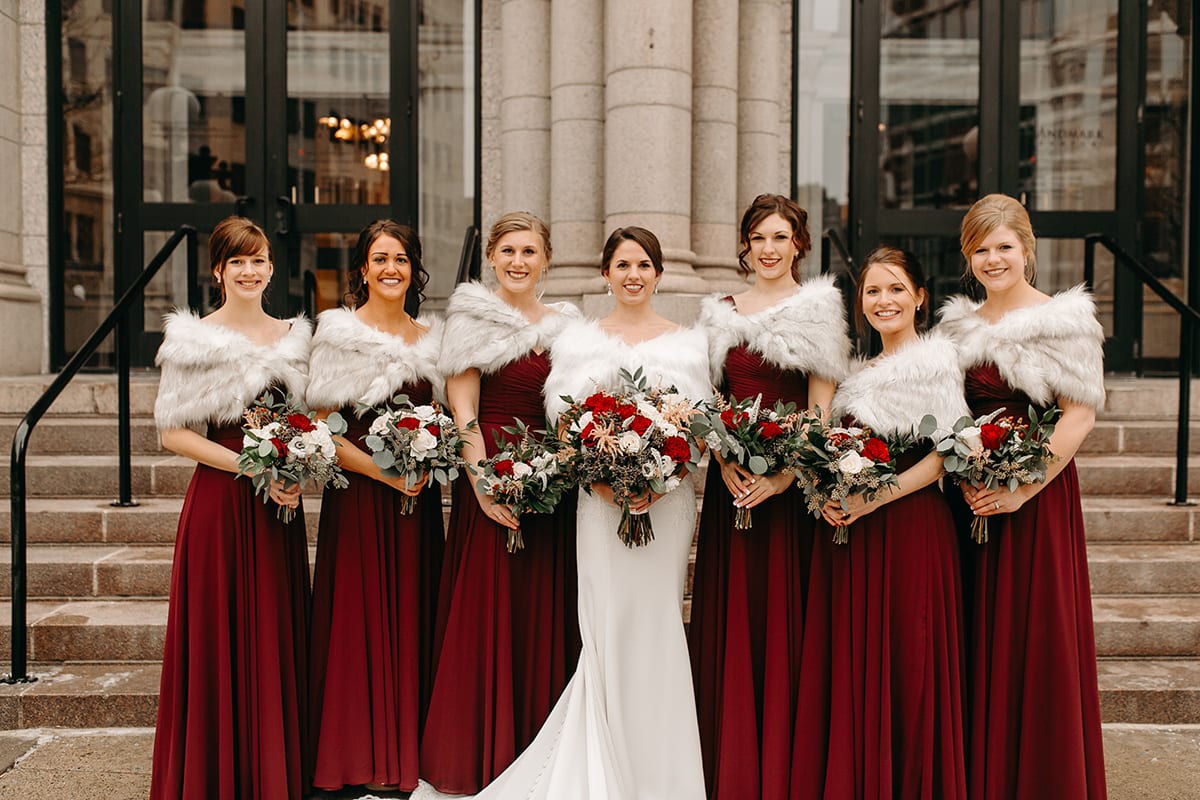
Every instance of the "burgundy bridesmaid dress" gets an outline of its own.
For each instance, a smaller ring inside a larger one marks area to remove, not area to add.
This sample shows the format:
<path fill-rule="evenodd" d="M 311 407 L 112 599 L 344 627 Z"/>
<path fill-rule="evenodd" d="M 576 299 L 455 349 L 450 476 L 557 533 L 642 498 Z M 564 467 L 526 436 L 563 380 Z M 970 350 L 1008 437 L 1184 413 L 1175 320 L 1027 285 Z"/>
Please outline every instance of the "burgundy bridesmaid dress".
<path fill-rule="evenodd" d="M 250 479 L 198 464 L 185 496 L 175 546 L 150 795 L 153 800 L 274 799 L 301 798 L 305 784 L 301 735 L 305 725 L 308 610 L 308 558 L 302 508 L 287 525 L 276 518 L 277 506 L 256 497 Z M 209 427 L 208 438 L 235 452 L 242 449 L 241 423 Z"/>
<path fill-rule="evenodd" d="M 435 650 L 436 668 L 431 703 L 421 743 L 421 777 L 442 792 L 473 795 L 502 772 L 536 735 L 575 669 L 581 646 L 576 606 L 575 495 L 569 492 L 552 515 L 526 515 L 520 519 L 525 548 L 511 555 L 506 551 L 507 529 L 494 523 L 483 511 L 466 476 L 456 482 L 441 585 Z M 489 456 L 498 452 L 492 435 L 518 418 L 534 429 L 545 427 L 542 388 L 550 367 L 548 353 L 530 353 L 481 378 L 479 425 Z"/>
<path fill-rule="evenodd" d="M 794 488 L 768 499 L 753 509 L 751 530 L 734 530 L 732 497 L 715 462 L 710 461 L 699 528 L 689 640 L 708 796 L 722 800 L 778 800 L 787 796 L 791 760 L 794 713 L 799 676 L 806 586 L 815 520 L 805 509 L 803 493 Z M 779 399 L 807 407 L 807 376 L 800 371 L 779 369 L 741 344 L 727 352 L 723 393 L 740 400 L 762 394 L 762 405 L 770 407 Z"/>
<path fill-rule="evenodd" d="M 422 493 L 413 515 L 400 515 L 401 493 L 384 483 L 350 472 L 348 489 L 327 489 L 323 497 L 314 577 L 310 696 L 312 721 L 310 737 L 314 766 L 312 784 L 324 790 L 369 783 L 416 788 L 419 769 L 419 733 L 429 697 L 437 584 L 444 544 L 440 491 L 435 483 Z M 369 413 L 359 420 L 349 408 L 341 410 L 349 425 L 345 438 L 358 444 L 372 421 Z M 430 403 L 433 393 L 425 380 L 398 388 L 416 405 Z"/>
<path fill-rule="evenodd" d="M 1021 797 L 1104 798 L 1106 794 L 1092 611 L 1085 537 L 1076 467 L 1073 460 L 1043 490 L 1012 514 L 989 517 L 989 541 L 979 546 L 964 535 L 962 547 L 968 594 L 968 760 L 970 797 L 982 800 L 1004 800 Z M 1004 406 L 1024 418 L 1030 399 L 1006 384 L 994 365 L 987 364 L 966 371 L 966 399 L 976 417 Z"/>
<path fill-rule="evenodd" d="M 962 617 L 959 557 L 954 521 L 946 501 L 936 483 L 888 504 L 850 525 L 847 544 L 832 543 L 833 528 L 821 522 L 814 541 L 805 626 L 790 795 L 793 800 L 966 798 L 964 755 Z M 906 470 L 926 453 L 902 454 L 897 468 Z"/>

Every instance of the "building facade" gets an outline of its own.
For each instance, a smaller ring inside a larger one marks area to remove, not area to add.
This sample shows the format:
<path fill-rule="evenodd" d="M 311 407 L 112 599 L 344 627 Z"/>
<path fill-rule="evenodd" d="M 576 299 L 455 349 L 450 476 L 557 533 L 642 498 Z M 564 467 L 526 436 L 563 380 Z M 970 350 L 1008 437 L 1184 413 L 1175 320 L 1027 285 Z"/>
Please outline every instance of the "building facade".
<path fill-rule="evenodd" d="M 738 288 L 736 223 L 741 209 L 760 191 L 789 193 L 808 209 L 816 248 L 805 269 L 820 269 L 823 231 L 844 242 L 855 260 L 881 242 L 905 246 L 922 257 L 938 299 L 958 290 L 957 222 L 977 196 L 999 190 L 1023 199 L 1039 235 L 1039 286 L 1053 291 L 1083 280 L 1083 236 L 1100 231 L 1147 264 L 1176 293 L 1197 305 L 1198 266 L 1188 263 L 1191 115 L 1196 102 L 1190 3 L 1180 0 L 662 0 L 69 0 L 0 1 L 0 76 L 0 138 L 0 334 L 0 375 L 46 371 L 60 367 L 173 232 L 188 223 L 204 233 L 231 212 L 253 216 L 272 235 L 277 271 L 270 301 L 276 312 L 317 311 L 340 302 L 354 232 L 371 219 L 389 215 L 419 228 L 431 277 L 427 304 L 439 308 L 462 275 L 465 235 L 509 210 L 530 210 L 551 222 L 555 252 L 546 294 L 605 310 L 597 258 L 609 229 L 636 222 L 662 238 L 668 268 L 660 303 L 678 319 L 692 314 L 701 295 Z M 1178 319 L 1100 251 L 1095 286 L 1110 337 L 1109 367 L 1172 367 L 1178 354 Z M 139 363 L 150 364 L 164 312 L 189 297 L 184 253 L 178 250 L 145 295 L 134 340 Z"/>

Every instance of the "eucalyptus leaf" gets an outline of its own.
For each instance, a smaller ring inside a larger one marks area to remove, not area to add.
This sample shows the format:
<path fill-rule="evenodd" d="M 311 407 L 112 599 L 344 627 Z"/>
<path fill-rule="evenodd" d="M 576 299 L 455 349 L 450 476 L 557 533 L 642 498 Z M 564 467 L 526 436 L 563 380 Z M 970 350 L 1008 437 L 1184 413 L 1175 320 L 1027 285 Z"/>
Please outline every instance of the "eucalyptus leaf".
<path fill-rule="evenodd" d="M 389 450 L 381 450 L 372 454 L 372 462 L 381 469 L 387 469 L 393 467 L 396 462 L 395 456 Z"/>
<path fill-rule="evenodd" d="M 370 450 L 374 452 L 383 450 L 385 446 L 384 440 L 380 436 L 371 434 L 364 437 L 364 442 Z"/>
<path fill-rule="evenodd" d="M 766 473 L 769 467 L 767 460 L 761 456 L 755 455 L 750 458 L 747 465 L 751 472 L 757 475 L 762 475 Z"/>
<path fill-rule="evenodd" d="M 269 457 L 275 453 L 275 446 L 269 439 L 260 441 L 257 448 L 257 454 L 261 457 Z"/>

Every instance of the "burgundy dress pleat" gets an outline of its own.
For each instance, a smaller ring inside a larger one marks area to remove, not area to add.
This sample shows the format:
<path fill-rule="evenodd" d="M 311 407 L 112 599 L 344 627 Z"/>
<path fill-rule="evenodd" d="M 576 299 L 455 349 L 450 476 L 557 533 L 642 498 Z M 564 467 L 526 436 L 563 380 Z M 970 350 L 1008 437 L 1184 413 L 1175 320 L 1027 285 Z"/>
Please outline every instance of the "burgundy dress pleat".
<path fill-rule="evenodd" d="M 368 783 L 394 785 L 410 791 L 416 787 L 419 770 L 419 733 L 429 697 L 437 584 L 444 545 L 440 491 L 436 484 L 422 492 L 413 515 L 400 514 L 402 494 L 384 483 L 348 472 L 349 488 L 327 489 L 323 497 L 314 579 L 311 672 L 313 786 L 331 790 Z M 356 444 L 366 434 L 372 415 L 357 419 L 349 408 L 341 410 L 350 425 L 345 437 Z M 432 395 L 428 382 L 420 381 L 399 388 L 416 405 L 429 403 Z"/>
<path fill-rule="evenodd" d="M 153 800 L 282 799 L 301 797 L 305 783 L 301 735 L 304 728 L 309 596 L 307 547 L 302 508 L 288 525 L 276 519 L 276 506 L 255 496 L 251 480 L 198 464 L 185 496 L 175 546 L 150 795 Z M 236 452 L 242 448 L 241 424 L 209 427 L 208 438 Z"/>
<path fill-rule="evenodd" d="M 467 477 L 456 481 L 440 594 L 436 641 L 436 670 L 430 707 L 421 744 L 422 778 L 441 791 L 456 794 L 476 793 L 502 772 L 535 737 L 574 671 L 581 647 L 578 624 L 575 531 L 576 504 L 573 491 L 551 515 L 526 515 L 520 520 L 525 549 L 510 555 L 506 549 L 507 529 L 495 524 L 482 510 Z M 517 418 L 534 429 L 545 427 L 542 388 L 551 364 L 547 354 L 530 353 L 481 378 L 479 423 L 489 456 L 498 452 L 492 436 Z"/>
<path fill-rule="evenodd" d="M 796 698 L 799 677 L 805 596 L 815 519 L 805 510 L 803 493 L 792 489 L 770 498 L 753 509 L 751 530 L 734 530 L 732 498 L 721 477 L 718 464 L 709 465 L 699 529 L 689 640 L 708 796 L 722 800 L 778 800 L 787 796 Z M 740 400 L 762 395 L 762 405 L 769 408 L 778 400 L 795 402 L 801 410 L 807 406 L 807 376 L 799 371 L 778 369 L 741 344 L 727 352 L 723 392 Z"/>
<path fill-rule="evenodd" d="M 867 800 L 966 797 L 963 728 L 962 604 L 956 532 L 948 504 L 935 484 L 886 505 L 851 525 L 846 545 L 832 543 L 833 528 L 821 522 L 814 542 L 805 627 L 790 795 L 793 800 Z M 924 453 L 901 455 L 900 470 L 913 465 Z"/>
<path fill-rule="evenodd" d="M 1076 468 L 1073 460 L 1056 478 L 1013 514 L 990 517 L 988 542 L 980 546 L 963 536 L 964 568 L 971 593 L 968 599 L 969 796 L 983 800 L 1034 797 L 1066 797 L 1093 800 L 1106 797 L 1094 634 L 1085 537 Z M 976 416 L 1004 407 L 1025 418 L 1030 399 L 1006 384 L 993 364 L 968 369 L 965 386 L 968 403 Z"/>

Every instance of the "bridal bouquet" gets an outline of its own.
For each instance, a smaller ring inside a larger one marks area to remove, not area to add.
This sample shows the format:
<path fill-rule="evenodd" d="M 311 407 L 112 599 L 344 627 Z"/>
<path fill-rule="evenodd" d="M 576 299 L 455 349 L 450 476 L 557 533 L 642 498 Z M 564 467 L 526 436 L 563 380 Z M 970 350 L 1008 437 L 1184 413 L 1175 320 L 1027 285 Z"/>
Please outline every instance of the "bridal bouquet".
<path fill-rule="evenodd" d="M 1012 416 L 999 417 L 1003 408 L 976 419 L 963 417 L 953 426 L 953 435 L 942 440 L 937 446 L 937 452 L 944 456 L 944 470 L 949 478 L 968 482 L 976 488 L 994 488 L 1005 485 L 1012 492 L 1020 486 L 1044 481 L 1047 467 L 1056 457 L 1049 447 L 1049 437 L 1053 434 L 1060 409 L 1052 407 L 1040 416 L 1031 405 L 1028 410 L 1029 422 Z M 973 541 L 982 544 L 988 541 L 988 518 L 976 516 L 971 524 Z"/>
<path fill-rule="evenodd" d="M 438 403 L 414 406 L 406 395 L 398 394 L 392 398 L 392 404 L 370 409 L 377 414 L 363 440 L 372 455 L 372 460 L 385 477 L 404 477 L 407 489 L 415 486 L 427 476 L 444 486 L 458 477 L 459 468 L 466 464 L 461 456 L 463 440 L 452 419 L 444 413 Z M 403 494 L 400 501 L 400 514 L 411 515 L 416 507 L 417 497 Z"/>
<path fill-rule="evenodd" d="M 822 507 L 832 500 L 848 510 L 846 499 L 852 495 L 861 494 L 869 503 L 882 487 L 897 484 L 895 458 L 904 447 L 899 441 L 891 446 L 866 428 L 835 426 L 822 422 L 818 408 L 817 413 L 803 418 L 807 429 L 804 442 L 798 452 L 797 463 L 798 481 L 804 490 L 807 509 L 820 519 Z M 834 532 L 833 543 L 844 544 L 848 541 L 848 527 L 837 527 Z"/>
<path fill-rule="evenodd" d="M 648 513 L 635 514 L 629 509 L 633 500 L 649 491 L 664 495 L 680 484 L 683 467 L 695 467 L 700 452 L 689 433 L 689 426 L 695 407 L 673 387 L 648 387 L 640 368 L 632 374 L 622 369 L 620 375 L 625 387 L 619 392 L 599 391 L 581 401 L 562 397 L 569 405 L 560 420 L 566 441 L 577 453 L 572 472 L 574 482 L 588 491 L 593 483 L 599 482 L 611 485 L 616 503 L 622 507 L 623 512 L 618 534 L 627 547 L 643 546 L 654 538 Z"/>
<path fill-rule="evenodd" d="M 518 520 L 525 513 L 551 514 L 563 494 L 575 485 L 569 480 L 575 452 L 572 447 L 547 434 L 546 430 L 532 430 L 518 419 L 515 426 L 501 428 L 503 432 L 514 438 L 508 441 L 496 434 L 497 454 L 479 463 L 480 477 L 476 483 L 479 490 L 497 502 L 509 506 Z M 506 549 L 511 554 L 525 548 L 520 528 L 508 531 Z"/>
<path fill-rule="evenodd" d="M 337 462 L 335 444 L 331 436 L 346 432 L 346 422 L 336 411 L 323 420 L 316 420 L 310 412 L 303 411 L 289 396 L 278 402 L 269 390 L 244 412 L 243 447 L 237 458 L 238 475 L 250 475 L 256 494 L 265 494 L 264 503 L 269 499 L 269 488 L 272 480 L 283 480 L 286 485 L 302 485 L 311 480 L 320 487 L 330 484 L 337 488 L 346 488 L 348 482 Z M 295 509 L 287 506 L 277 506 L 277 517 L 287 524 L 295 517 Z"/>
<path fill-rule="evenodd" d="M 772 409 L 763 408 L 760 395 L 754 399 L 738 401 L 719 397 L 702 407 L 702 413 L 692 419 L 690 429 L 694 436 L 705 441 L 712 450 L 726 460 L 732 460 L 755 475 L 765 475 L 793 469 L 799 449 L 804 445 L 803 416 L 797 412 L 795 404 L 777 401 Z M 735 507 L 734 529 L 749 530 L 752 526 L 751 508 Z"/>

